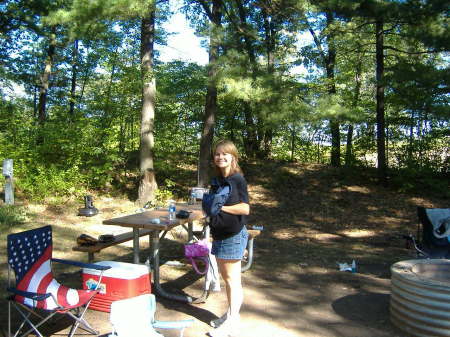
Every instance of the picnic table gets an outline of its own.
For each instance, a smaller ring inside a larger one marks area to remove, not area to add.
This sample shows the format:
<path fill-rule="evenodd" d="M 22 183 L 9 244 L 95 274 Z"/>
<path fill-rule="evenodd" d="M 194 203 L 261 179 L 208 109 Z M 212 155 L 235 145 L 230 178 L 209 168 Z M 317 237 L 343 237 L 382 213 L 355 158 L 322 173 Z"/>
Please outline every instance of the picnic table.
<path fill-rule="evenodd" d="M 137 264 L 140 263 L 139 258 L 139 239 L 141 230 L 150 230 L 150 260 L 153 271 L 153 286 L 156 294 L 160 295 L 167 298 L 190 303 L 194 300 L 189 296 L 170 293 L 164 290 L 160 284 L 160 276 L 159 272 L 160 264 L 159 258 L 160 254 L 160 237 L 162 237 L 170 230 L 178 226 L 182 226 L 188 231 L 188 241 L 191 241 L 193 237 L 193 221 L 200 220 L 205 217 L 200 204 L 190 205 L 186 203 L 176 203 L 176 210 L 185 210 L 190 211 L 189 218 L 170 220 L 168 218 L 168 209 L 159 209 L 137 213 L 115 218 L 109 219 L 103 221 L 103 225 L 112 225 L 132 228 L 133 232 L 133 262 Z M 150 222 L 153 219 L 161 219 L 159 224 Z"/>

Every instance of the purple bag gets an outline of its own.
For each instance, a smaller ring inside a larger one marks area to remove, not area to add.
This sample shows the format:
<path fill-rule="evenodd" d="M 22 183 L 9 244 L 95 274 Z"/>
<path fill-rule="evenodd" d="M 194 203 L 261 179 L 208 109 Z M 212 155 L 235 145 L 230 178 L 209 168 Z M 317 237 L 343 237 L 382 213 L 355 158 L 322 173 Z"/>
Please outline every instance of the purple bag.
<path fill-rule="evenodd" d="M 209 256 L 211 245 L 206 239 L 203 239 L 194 243 L 185 245 L 184 248 L 185 257 L 190 261 L 194 269 L 198 274 L 203 275 L 207 273 L 209 265 Z M 205 264 L 205 271 L 200 271 L 196 264 L 196 260 L 202 260 Z"/>

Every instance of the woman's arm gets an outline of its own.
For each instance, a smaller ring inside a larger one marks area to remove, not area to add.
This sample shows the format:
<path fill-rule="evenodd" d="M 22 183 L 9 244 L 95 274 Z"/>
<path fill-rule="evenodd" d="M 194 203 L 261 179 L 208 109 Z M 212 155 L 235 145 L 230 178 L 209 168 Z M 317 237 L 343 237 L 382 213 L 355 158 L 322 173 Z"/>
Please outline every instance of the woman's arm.
<path fill-rule="evenodd" d="M 244 203 L 242 202 L 237 204 L 228 206 L 222 206 L 221 211 L 223 211 L 230 214 L 237 215 L 248 215 L 250 212 L 250 207 L 248 203 Z"/>

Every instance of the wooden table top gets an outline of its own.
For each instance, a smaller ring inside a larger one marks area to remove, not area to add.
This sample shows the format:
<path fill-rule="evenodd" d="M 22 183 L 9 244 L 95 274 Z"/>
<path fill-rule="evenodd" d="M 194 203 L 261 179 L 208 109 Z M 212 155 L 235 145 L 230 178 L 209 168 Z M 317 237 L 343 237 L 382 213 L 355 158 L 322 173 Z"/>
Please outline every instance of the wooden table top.
<path fill-rule="evenodd" d="M 187 223 L 189 221 L 199 220 L 205 217 L 202 210 L 200 202 L 194 205 L 189 205 L 186 203 L 176 203 L 176 211 L 182 210 L 191 211 L 189 218 L 185 219 L 177 219 L 170 221 L 168 219 L 168 208 L 160 209 L 127 215 L 120 217 L 109 219 L 103 221 L 103 225 L 116 225 L 126 227 L 162 230 L 168 230 L 180 225 Z M 151 223 L 151 219 L 160 218 L 160 224 L 155 224 Z"/>

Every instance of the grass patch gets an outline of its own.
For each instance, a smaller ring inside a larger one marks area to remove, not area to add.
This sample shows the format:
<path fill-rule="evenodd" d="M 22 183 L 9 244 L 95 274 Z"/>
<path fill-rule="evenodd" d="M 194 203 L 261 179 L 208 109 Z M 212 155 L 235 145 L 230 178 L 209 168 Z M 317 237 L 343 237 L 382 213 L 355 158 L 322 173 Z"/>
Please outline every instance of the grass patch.
<path fill-rule="evenodd" d="M 23 207 L 21 206 L 9 205 L 5 205 L 0 207 L 0 228 L 9 228 L 15 225 L 21 224 L 25 222 L 27 220 L 26 213 Z"/>

